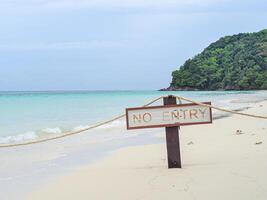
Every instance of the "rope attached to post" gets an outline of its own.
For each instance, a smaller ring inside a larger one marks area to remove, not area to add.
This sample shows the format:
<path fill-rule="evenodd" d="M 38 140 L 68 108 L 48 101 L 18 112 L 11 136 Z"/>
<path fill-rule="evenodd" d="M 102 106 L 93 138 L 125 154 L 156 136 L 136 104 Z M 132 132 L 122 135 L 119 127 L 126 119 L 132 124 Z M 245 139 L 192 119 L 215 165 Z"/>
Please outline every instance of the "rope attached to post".
<path fill-rule="evenodd" d="M 177 99 L 186 101 L 192 103 L 202 106 L 212 108 L 216 110 L 222 111 L 224 112 L 228 112 L 228 113 L 240 115 L 250 117 L 263 119 L 267 119 L 267 116 L 254 115 L 252 114 L 243 113 L 235 111 L 222 108 L 211 105 L 201 103 L 190 99 L 179 96 L 175 96 Z"/>
<path fill-rule="evenodd" d="M 34 144 L 41 143 L 66 137 L 74 135 L 90 130 L 97 128 L 115 121 L 125 117 L 125 114 L 122 114 L 111 119 L 103 122 L 97 123 L 99 124 L 92 125 L 86 128 L 76 131 L 67 132 L 61 135 L 53 136 L 55 137 L 46 138 L 35 140 L 30 141 L 21 143 L 1 144 L 0 143 L 0 148 L 6 148 L 11 147 L 24 146 Z M 267 119 L 267 116 L 262 116 L 244 113 L 239 112 L 226 109 L 210 105 L 201 103 L 187 98 L 181 96 L 177 96 L 173 95 L 175 97 L 181 102 L 181 100 L 182 100 L 193 103 L 198 105 L 215 109 L 221 111 L 239 115 L 250 117 L 263 119 Z M 144 105 L 144 107 L 146 107 L 152 104 L 165 97 L 166 96 L 161 96 L 157 98 Z"/>

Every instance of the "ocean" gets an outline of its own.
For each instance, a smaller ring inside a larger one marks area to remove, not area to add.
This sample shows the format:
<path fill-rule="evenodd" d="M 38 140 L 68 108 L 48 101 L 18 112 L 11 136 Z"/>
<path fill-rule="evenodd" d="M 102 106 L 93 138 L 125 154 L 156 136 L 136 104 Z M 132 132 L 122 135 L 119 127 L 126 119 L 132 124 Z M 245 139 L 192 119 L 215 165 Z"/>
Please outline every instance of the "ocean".
<path fill-rule="evenodd" d="M 141 106 L 159 96 L 172 94 L 187 97 L 199 101 L 210 101 L 215 105 L 231 109 L 238 109 L 246 107 L 252 102 L 259 101 L 267 99 L 267 91 L 174 91 L 93 91 L 59 91 L 29 92 L 0 92 L 0 143 L 13 143 L 36 139 L 39 137 L 49 137 L 55 134 L 61 134 L 68 131 L 78 130 L 84 127 L 110 118 L 116 116 L 125 112 L 125 108 L 130 107 Z M 125 125 L 124 119 L 105 126 L 109 127 Z M 162 99 L 161 101 L 155 104 L 162 104 Z"/>

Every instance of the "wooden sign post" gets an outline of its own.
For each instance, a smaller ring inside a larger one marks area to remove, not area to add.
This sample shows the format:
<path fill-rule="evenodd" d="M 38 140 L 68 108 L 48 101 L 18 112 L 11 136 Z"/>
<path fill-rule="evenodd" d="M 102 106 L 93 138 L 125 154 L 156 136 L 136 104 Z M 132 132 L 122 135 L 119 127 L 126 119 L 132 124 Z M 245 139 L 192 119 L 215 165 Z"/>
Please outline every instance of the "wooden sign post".
<path fill-rule="evenodd" d="M 168 168 L 181 168 L 181 156 L 180 151 L 179 132 L 180 126 L 176 126 L 172 127 L 165 127 L 166 131 L 166 143 L 167 147 L 168 163 Z M 171 96 L 170 96 L 163 98 L 164 104 L 165 105 L 176 105 L 176 98 Z"/>
<path fill-rule="evenodd" d="M 189 125 L 201 124 L 205 124 L 212 123 L 212 113 L 211 108 L 202 105 L 194 104 L 176 104 L 176 98 L 170 95 L 170 96 L 164 98 L 163 101 L 164 105 L 162 106 L 141 107 L 133 108 L 126 108 L 126 115 L 127 129 L 129 130 L 133 129 L 152 128 L 165 127 L 166 133 L 166 139 L 168 159 L 168 168 L 181 168 L 180 144 L 179 143 L 179 132 L 180 126 Z M 211 102 L 204 102 L 203 104 L 211 105 Z"/>

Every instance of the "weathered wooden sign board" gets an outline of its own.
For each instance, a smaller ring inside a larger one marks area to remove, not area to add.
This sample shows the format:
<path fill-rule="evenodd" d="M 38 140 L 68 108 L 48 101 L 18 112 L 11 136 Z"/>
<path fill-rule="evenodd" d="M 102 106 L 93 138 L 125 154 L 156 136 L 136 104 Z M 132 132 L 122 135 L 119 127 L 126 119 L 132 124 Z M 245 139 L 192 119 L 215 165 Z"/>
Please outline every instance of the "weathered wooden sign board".
<path fill-rule="evenodd" d="M 177 105 L 159 106 L 148 107 L 130 108 L 126 109 L 127 123 L 127 128 L 130 129 L 151 128 L 164 127 L 168 127 L 188 125 L 201 124 L 211 123 L 212 120 L 211 115 L 211 109 L 207 107 L 201 106 L 194 104 L 175 104 Z M 205 102 L 205 104 L 210 104 L 210 102 Z"/>
<path fill-rule="evenodd" d="M 180 126 L 189 125 L 205 124 L 212 123 L 212 111 L 210 107 L 194 104 L 176 104 L 176 98 L 172 96 L 164 97 L 164 106 L 139 107 L 126 109 L 126 115 L 127 129 L 129 130 L 134 129 L 151 128 L 166 127 L 166 136 L 168 159 L 168 164 L 169 168 L 181 168 L 180 150 L 179 139 L 179 130 Z M 204 102 L 203 104 L 211 105 L 211 102 Z"/>

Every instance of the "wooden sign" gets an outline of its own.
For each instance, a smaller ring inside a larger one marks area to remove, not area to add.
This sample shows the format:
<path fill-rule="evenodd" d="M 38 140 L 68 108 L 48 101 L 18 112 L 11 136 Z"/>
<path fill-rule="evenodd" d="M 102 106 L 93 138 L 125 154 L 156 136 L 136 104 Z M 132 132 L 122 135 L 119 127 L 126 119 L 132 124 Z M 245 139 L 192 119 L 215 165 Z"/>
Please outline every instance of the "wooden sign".
<path fill-rule="evenodd" d="M 146 107 L 130 108 L 126 109 L 127 129 L 153 128 L 162 127 L 166 127 L 181 126 L 188 125 L 203 124 L 212 123 L 212 115 L 211 108 L 206 107 L 195 104 L 174 104 L 176 105 L 156 106 L 150 107 Z M 203 104 L 211 105 L 211 102 L 204 102 Z"/>
<path fill-rule="evenodd" d="M 212 123 L 212 112 L 210 107 L 194 104 L 176 104 L 176 97 L 170 95 L 170 96 L 163 98 L 164 106 L 141 107 L 135 108 L 126 108 L 126 115 L 127 129 L 155 128 L 158 127 L 165 127 L 166 131 L 166 139 L 168 159 L 168 168 L 181 168 L 180 144 L 179 139 L 179 132 L 180 126 L 188 125 L 205 124 Z M 202 104 L 211 105 L 210 101 Z"/>

